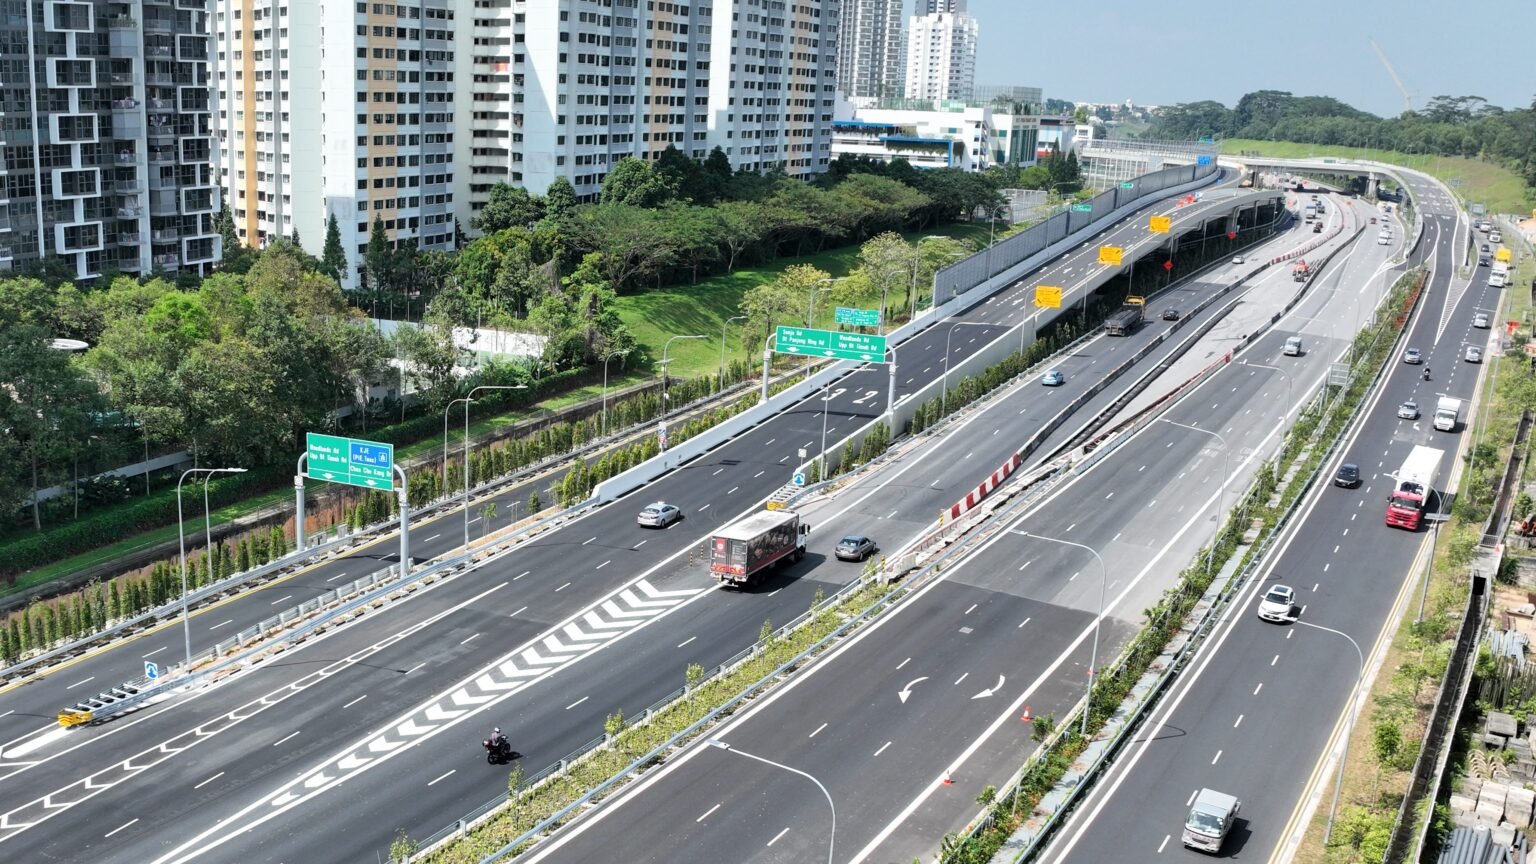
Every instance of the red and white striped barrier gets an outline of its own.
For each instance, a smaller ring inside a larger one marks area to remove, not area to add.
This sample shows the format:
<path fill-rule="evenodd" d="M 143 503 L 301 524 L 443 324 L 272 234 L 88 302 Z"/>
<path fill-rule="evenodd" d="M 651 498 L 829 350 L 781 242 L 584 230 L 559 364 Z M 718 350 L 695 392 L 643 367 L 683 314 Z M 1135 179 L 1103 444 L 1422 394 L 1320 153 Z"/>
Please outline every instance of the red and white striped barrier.
<path fill-rule="evenodd" d="M 954 520 L 977 505 L 991 492 L 1001 485 L 1022 462 L 1022 457 L 1016 452 L 1012 457 L 973 490 L 967 493 L 966 497 L 952 505 L 949 510 L 949 517 Z"/>

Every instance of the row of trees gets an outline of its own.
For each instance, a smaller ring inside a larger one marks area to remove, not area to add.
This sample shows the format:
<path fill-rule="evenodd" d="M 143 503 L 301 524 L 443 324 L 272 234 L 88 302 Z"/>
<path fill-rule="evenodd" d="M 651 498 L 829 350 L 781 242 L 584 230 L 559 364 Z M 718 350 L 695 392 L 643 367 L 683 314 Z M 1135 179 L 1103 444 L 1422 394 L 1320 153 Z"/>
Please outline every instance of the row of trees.
<path fill-rule="evenodd" d="M 1476 96 L 1437 96 L 1421 109 L 1384 119 L 1354 108 L 1334 98 L 1322 96 L 1295 96 L 1288 91 L 1264 90 L 1245 94 L 1232 109 L 1213 101 L 1183 103 L 1160 110 L 1147 134 L 1156 138 L 1191 139 L 1202 137 L 1231 137 L 1393 150 L 1400 152 L 1488 159 L 1508 166 L 1521 175 L 1528 185 L 1536 186 L 1536 100 L 1527 108 L 1504 109 Z"/>

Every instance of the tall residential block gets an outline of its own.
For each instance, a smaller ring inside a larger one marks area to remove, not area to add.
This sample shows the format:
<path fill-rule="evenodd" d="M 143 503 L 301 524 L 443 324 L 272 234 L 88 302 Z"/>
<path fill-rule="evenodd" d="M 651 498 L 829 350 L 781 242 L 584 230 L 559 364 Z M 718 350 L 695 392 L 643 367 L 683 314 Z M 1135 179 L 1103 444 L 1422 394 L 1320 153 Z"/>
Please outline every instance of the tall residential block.
<path fill-rule="evenodd" d="M 837 80 L 839 92 L 855 102 L 893 98 L 901 95 L 903 44 L 902 40 L 903 0 L 842 0 L 841 28 L 837 45 Z"/>
<path fill-rule="evenodd" d="M 152 269 L 205 271 L 222 256 L 214 221 L 220 200 L 215 172 L 209 60 L 209 17 L 212 0 L 0 0 L 0 272 L 29 260 L 59 258 L 82 280 L 113 271 L 148 274 Z"/>
<path fill-rule="evenodd" d="M 341 283 L 349 289 L 360 286 L 358 270 L 376 219 L 391 240 L 410 241 L 426 249 L 452 249 L 454 234 L 455 185 L 466 179 L 458 173 L 456 113 L 472 82 L 458 78 L 456 48 L 468 35 L 468 11 L 479 4 L 456 0 L 410 0 L 406 2 L 363 2 L 335 0 L 218 0 L 217 44 L 221 170 L 237 232 L 245 245 L 256 246 L 297 233 L 308 252 L 319 254 L 330 215 L 335 215 L 350 265 Z"/>
<path fill-rule="evenodd" d="M 963 12 L 943 11 L 911 17 L 908 24 L 904 84 L 904 96 L 910 99 L 946 99 L 967 100 L 973 96 L 977 44 L 979 29 L 976 20 Z"/>
<path fill-rule="evenodd" d="M 719 146 L 737 170 L 779 170 L 805 178 L 824 170 L 830 159 L 830 130 L 835 98 L 835 51 L 838 37 L 837 0 L 678 0 L 477 0 L 472 7 L 474 46 L 458 52 L 458 73 L 473 82 L 467 119 L 458 125 L 460 163 L 470 166 L 470 208 L 481 207 L 492 184 L 504 181 L 541 195 L 557 176 L 569 179 L 581 199 L 594 199 L 607 172 L 624 156 L 655 160 L 669 145 L 698 160 Z"/>

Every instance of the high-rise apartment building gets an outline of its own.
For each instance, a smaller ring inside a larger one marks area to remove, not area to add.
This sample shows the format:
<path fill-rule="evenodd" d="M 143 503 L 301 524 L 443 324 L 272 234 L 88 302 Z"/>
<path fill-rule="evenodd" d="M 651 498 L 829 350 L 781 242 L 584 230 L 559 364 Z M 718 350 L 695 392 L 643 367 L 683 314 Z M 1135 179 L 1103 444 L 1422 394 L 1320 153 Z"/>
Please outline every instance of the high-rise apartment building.
<path fill-rule="evenodd" d="M 83 280 L 114 270 L 148 274 L 152 269 L 204 271 L 221 257 L 220 239 L 213 225 L 220 198 L 214 169 L 209 67 L 209 0 L 0 0 L 0 272 L 21 261 L 60 258 Z"/>
<path fill-rule="evenodd" d="M 735 168 L 761 171 L 780 167 L 792 176 L 808 177 L 825 169 L 830 157 L 830 130 L 835 98 L 835 49 L 838 37 L 837 0 L 533 0 L 477 0 L 472 7 L 474 45 L 458 54 L 458 76 L 472 80 L 472 107 L 458 127 L 461 163 L 470 166 L 470 207 L 479 208 L 493 183 L 504 181 L 541 195 L 556 177 L 569 178 L 581 198 L 594 199 L 609 169 L 627 156 L 653 160 L 669 146 L 700 160 L 718 145 Z"/>
<path fill-rule="evenodd" d="M 455 185 L 466 178 L 458 173 L 456 111 L 472 82 L 458 78 L 456 49 L 467 33 L 469 0 L 405 0 L 391 3 L 356 0 L 219 0 L 216 23 L 221 171 L 237 231 L 243 242 L 254 247 L 297 232 L 308 251 L 319 253 L 330 215 L 335 214 L 350 266 L 341 283 L 349 289 L 360 286 L 358 272 L 375 220 L 381 221 L 390 240 L 412 240 L 426 250 L 453 248 Z"/>
<path fill-rule="evenodd" d="M 966 13 L 966 0 L 919 0 L 914 14 L 921 16 L 942 13 Z"/>
<path fill-rule="evenodd" d="M 842 0 L 841 25 L 837 46 L 838 56 L 837 79 L 838 89 L 845 97 L 856 101 L 886 99 L 900 96 L 903 48 L 902 38 L 903 0 Z"/>
<path fill-rule="evenodd" d="M 942 11 L 913 17 L 909 20 L 906 44 L 904 95 L 910 99 L 970 99 L 973 93 L 977 43 L 979 30 L 976 20 L 963 12 Z"/>

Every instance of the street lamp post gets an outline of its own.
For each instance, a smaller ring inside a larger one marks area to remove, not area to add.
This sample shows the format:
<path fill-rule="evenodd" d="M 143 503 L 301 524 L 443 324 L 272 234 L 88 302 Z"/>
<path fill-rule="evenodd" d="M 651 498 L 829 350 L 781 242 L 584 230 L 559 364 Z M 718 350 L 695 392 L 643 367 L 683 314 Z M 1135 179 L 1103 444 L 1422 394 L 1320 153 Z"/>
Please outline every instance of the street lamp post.
<path fill-rule="evenodd" d="M 608 376 L 608 362 L 615 356 L 627 356 L 628 350 L 611 352 L 603 357 L 603 367 L 604 371 L 603 380 L 601 406 L 600 435 L 606 437 L 607 402 Z"/>
<path fill-rule="evenodd" d="M 989 327 L 994 325 L 983 322 L 958 322 L 950 327 L 946 339 L 946 348 L 944 362 L 944 373 L 941 388 L 941 416 L 947 411 L 947 378 L 950 355 L 950 342 L 954 329 L 963 326 L 974 326 Z"/>
<path fill-rule="evenodd" d="M 725 344 L 728 326 L 731 322 L 748 320 L 748 316 L 740 315 L 728 318 L 722 325 L 722 331 L 720 347 L 719 381 L 718 390 L 723 392 L 724 388 L 725 350 Z"/>
<path fill-rule="evenodd" d="M 469 420 L 469 405 L 473 401 L 475 394 L 483 390 L 526 390 L 528 385 L 481 385 L 472 389 L 468 397 L 464 398 L 464 485 L 463 526 L 464 548 L 467 553 L 469 544 L 468 514 L 470 507 L 470 443 Z"/>
<path fill-rule="evenodd" d="M 205 472 L 211 475 L 217 473 L 243 473 L 248 469 L 242 468 L 191 468 L 182 473 L 177 485 L 178 521 L 178 533 L 180 553 L 182 622 L 183 626 L 187 667 L 190 671 L 191 651 L 190 628 L 188 604 L 187 569 L 181 492 L 182 484 L 188 475 L 199 472 Z M 211 550 L 211 526 L 208 530 L 209 547 Z M 205 520 L 207 507 L 206 488 L 205 484 Z"/>
<path fill-rule="evenodd" d="M 1224 459 L 1223 476 L 1219 491 L 1213 536 L 1207 558 L 1207 576 L 1210 572 L 1221 525 L 1225 489 L 1230 478 L 1230 452 L 1226 441 L 1219 433 L 1194 426 L 1177 422 L 1166 418 L 1158 418 L 1159 421 L 1185 429 L 1215 437 L 1221 444 Z"/>
<path fill-rule="evenodd" d="M 1089 669 L 1089 684 L 1080 734 L 1086 741 L 1089 718 L 1092 704 L 1092 687 L 1096 681 L 1097 669 L 1097 653 L 1106 600 L 1107 584 L 1107 569 L 1101 556 L 1097 551 L 1086 545 L 1022 531 L 1023 536 L 1060 544 L 1084 550 L 1093 555 L 1098 562 L 1101 569 L 1101 587 L 1098 613 L 1095 621 L 1094 636 Z"/>
<path fill-rule="evenodd" d="M 461 397 L 453 399 L 445 405 L 444 414 L 443 474 L 444 491 L 447 492 L 449 457 L 448 419 L 452 407 L 459 402 L 468 402 L 466 398 Z"/>
<path fill-rule="evenodd" d="M 1359 662 L 1359 673 L 1350 691 L 1350 699 L 1347 705 L 1348 719 L 1343 739 L 1343 750 L 1340 762 L 1336 771 L 1336 780 L 1325 831 L 1324 846 L 1328 846 L 1341 793 L 1342 779 L 1347 761 L 1349 745 L 1355 718 L 1353 707 L 1356 698 L 1356 694 L 1364 675 L 1364 654 L 1355 639 L 1342 631 L 1300 620 L 1299 616 L 1291 618 L 1292 623 L 1312 628 L 1337 635 L 1349 641 L 1356 651 Z"/>
<path fill-rule="evenodd" d="M 720 739 L 707 739 L 705 743 L 709 746 L 739 755 L 770 766 L 808 779 L 821 791 L 828 803 L 832 821 L 828 844 L 828 864 L 832 864 L 834 859 L 836 820 L 835 803 L 827 788 L 814 776 L 806 772 L 742 750 L 734 748 Z"/>
<path fill-rule="evenodd" d="M 672 342 L 680 339 L 684 340 L 705 339 L 705 335 L 677 335 L 669 338 L 664 345 L 663 357 L 660 363 L 662 367 L 662 406 L 661 419 L 664 424 L 669 411 L 667 387 L 668 383 L 668 365 L 670 361 L 668 357 L 668 351 Z M 664 442 L 659 449 L 666 450 Z"/>
<path fill-rule="evenodd" d="M 1426 489 L 1436 497 L 1436 518 L 1432 520 L 1431 529 L 1432 534 L 1431 551 L 1426 564 L 1426 571 L 1424 577 L 1424 583 L 1416 616 L 1416 623 L 1422 622 L 1428 592 L 1433 573 L 1433 563 L 1438 541 L 1438 532 L 1444 503 L 1442 494 L 1432 487 L 1426 485 Z"/>
<path fill-rule="evenodd" d="M 821 443 L 819 460 L 820 464 L 818 475 L 818 480 L 822 481 L 826 480 L 827 464 L 825 460 L 827 428 L 827 421 L 830 410 L 830 389 L 831 381 L 829 380 L 823 383 L 822 410 L 822 424 Z"/>

